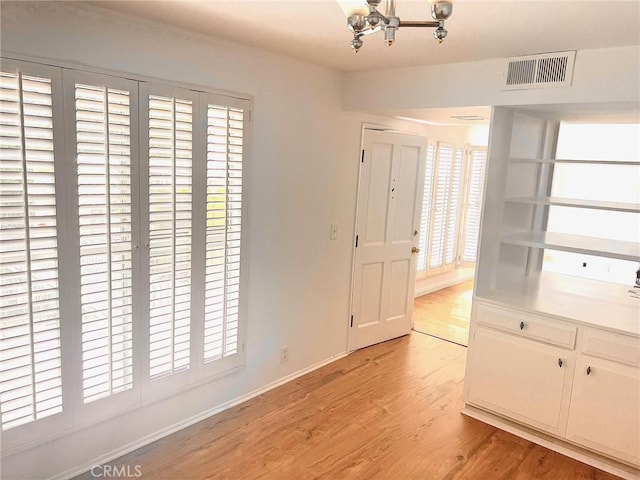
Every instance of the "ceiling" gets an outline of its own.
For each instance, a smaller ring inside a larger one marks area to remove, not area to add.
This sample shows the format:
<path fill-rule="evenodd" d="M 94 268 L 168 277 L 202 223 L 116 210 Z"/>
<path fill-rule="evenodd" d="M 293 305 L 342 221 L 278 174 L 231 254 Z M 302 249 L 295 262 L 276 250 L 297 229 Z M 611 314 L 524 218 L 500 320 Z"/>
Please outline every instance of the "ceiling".
<path fill-rule="evenodd" d="M 219 37 L 345 72 L 462 62 L 556 51 L 640 45 L 640 0 L 454 0 L 454 12 L 446 24 L 450 34 L 441 46 L 434 40 L 431 29 L 401 29 L 392 48 L 386 46 L 380 33 L 364 38 L 364 47 L 355 55 L 349 46 L 352 36 L 346 25 L 346 18 L 335 0 L 121 0 L 117 1 L 91 1 L 92 5 L 213 37 Z M 479 126 L 489 124 L 490 110 L 487 106 L 461 108 L 391 111 L 377 113 L 431 125 L 452 125 Z M 397 0 L 397 15 L 404 20 L 430 20 L 428 0 Z"/>
<path fill-rule="evenodd" d="M 446 24 L 449 34 L 444 44 L 438 45 L 432 35 L 432 29 L 401 29 L 393 46 L 387 48 L 380 33 L 367 37 L 363 48 L 356 56 L 349 47 L 351 35 L 346 26 L 346 18 L 335 0 L 295 0 L 281 1 L 259 0 L 210 0 L 126 1 L 92 1 L 94 5 L 215 37 L 220 37 L 342 71 L 351 71 L 406 67 L 481 60 L 555 51 L 616 47 L 640 44 L 640 0 L 615 1 L 611 0 L 541 0 L 488 1 L 484 0 L 455 0 L 453 14 Z M 430 20 L 428 0 L 397 0 L 397 15 L 404 20 Z"/>

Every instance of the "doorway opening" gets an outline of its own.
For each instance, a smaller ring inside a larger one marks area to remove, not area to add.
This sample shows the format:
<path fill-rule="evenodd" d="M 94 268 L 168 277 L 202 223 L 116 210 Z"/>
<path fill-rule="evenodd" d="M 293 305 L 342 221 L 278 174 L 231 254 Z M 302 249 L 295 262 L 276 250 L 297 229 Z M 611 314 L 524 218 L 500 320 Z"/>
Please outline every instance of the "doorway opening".
<path fill-rule="evenodd" d="M 419 241 L 419 252 L 416 264 L 416 279 L 414 296 L 413 331 L 437 337 L 464 346 L 468 344 L 469 326 L 478 243 L 487 157 L 487 136 L 478 135 L 476 130 L 464 125 L 447 125 L 433 131 L 430 136 L 426 159 Z M 488 132 L 488 112 L 483 116 L 476 116 L 484 119 L 484 129 Z"/>

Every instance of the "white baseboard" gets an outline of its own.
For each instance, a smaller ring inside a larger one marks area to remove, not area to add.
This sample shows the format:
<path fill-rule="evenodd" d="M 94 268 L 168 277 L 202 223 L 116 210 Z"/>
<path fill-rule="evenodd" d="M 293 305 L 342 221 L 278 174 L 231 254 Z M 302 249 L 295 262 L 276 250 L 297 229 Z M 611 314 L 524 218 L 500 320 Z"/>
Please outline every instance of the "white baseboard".
<path fill-rule="evenodd" d="M 208 418 L 269 391 L 346 356 L 347 352 L 336 355 L 281 378 L 262 387 L 211 408 L 198 414 L 183 420 L 137 440 L 126 445 L 59 474 L 49 478 L 49 480 L 65 480 L 76 476 L 88 471 L 94 466 L 109 462 L 169 435 Z"/>
<path fill-rule="evenodd" d="M 561 454 L 620 477 L 626 480 L 638 480 L 640 477 L 640 470 L 568 443 L 560 439 L 555 438 L 533 430 L 466 404 L 461 413 L 465 415 L 552 450 Z"/>

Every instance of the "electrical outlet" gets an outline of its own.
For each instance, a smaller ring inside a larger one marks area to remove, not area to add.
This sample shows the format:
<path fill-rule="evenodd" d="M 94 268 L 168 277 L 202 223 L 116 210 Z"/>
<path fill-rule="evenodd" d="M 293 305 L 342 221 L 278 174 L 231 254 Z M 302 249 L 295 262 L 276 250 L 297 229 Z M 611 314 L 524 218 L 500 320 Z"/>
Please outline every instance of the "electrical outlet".
<path fill-rule="evenodd" d="M 283 346 L 281 349 L 281 363 L 287 363 L 289 360 L 289 347 L 287 346 Z"/>

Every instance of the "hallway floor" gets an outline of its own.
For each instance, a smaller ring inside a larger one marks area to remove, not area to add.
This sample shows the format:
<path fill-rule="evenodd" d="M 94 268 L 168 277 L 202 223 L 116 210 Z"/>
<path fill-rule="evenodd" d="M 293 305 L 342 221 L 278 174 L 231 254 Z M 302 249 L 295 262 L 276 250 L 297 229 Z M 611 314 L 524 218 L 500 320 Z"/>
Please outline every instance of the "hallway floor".
<path fill-rule="evenodd" d="M 415 298 L 413 318 L 415 331 L 437 337 L 464 346 L 468 346 L 469 325 L 473 292 L 473 280 L 469 280 L 462 283 L 419 297 Z"/>

